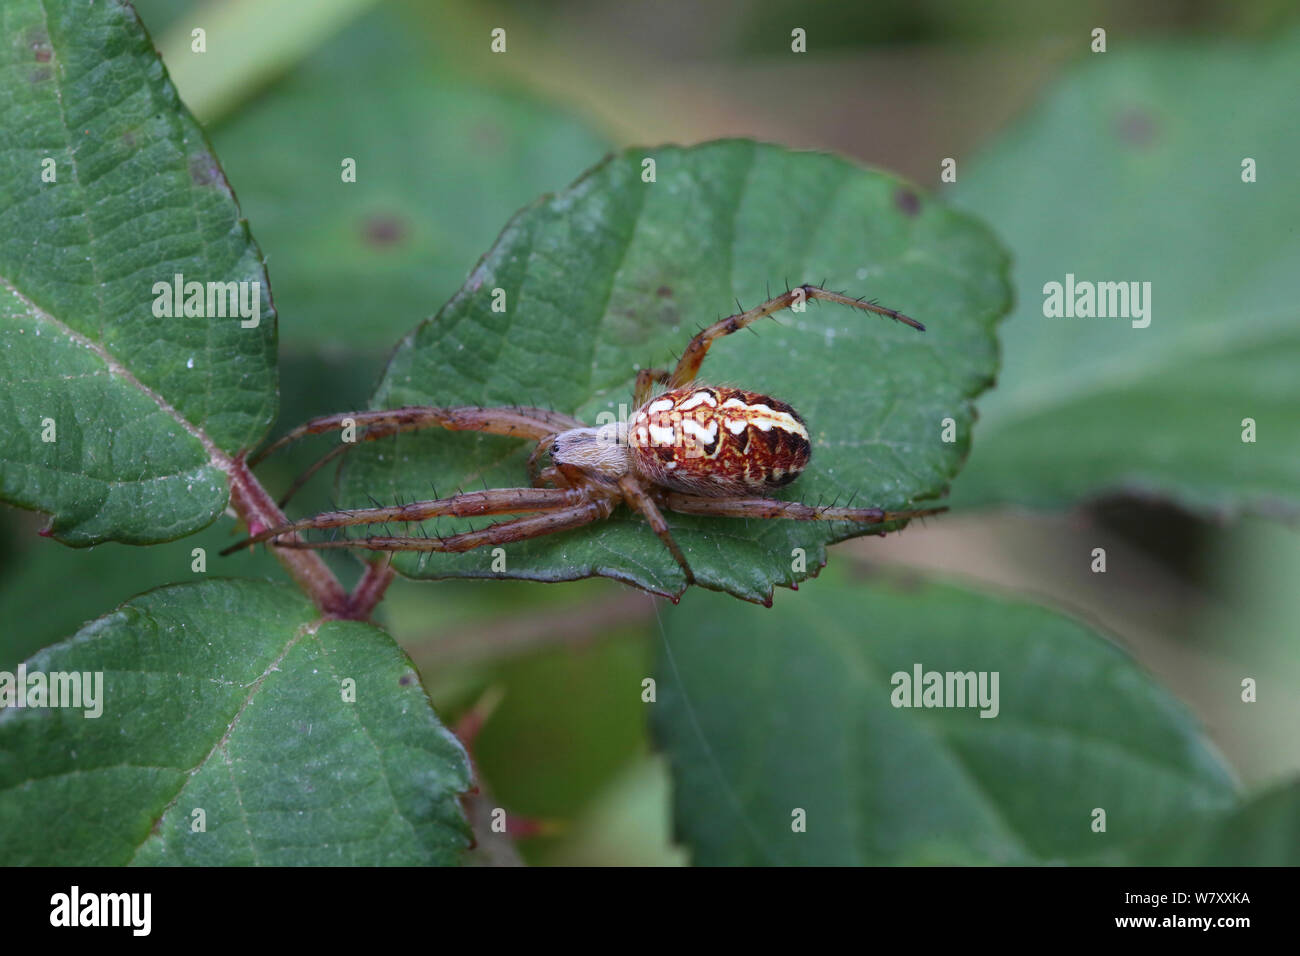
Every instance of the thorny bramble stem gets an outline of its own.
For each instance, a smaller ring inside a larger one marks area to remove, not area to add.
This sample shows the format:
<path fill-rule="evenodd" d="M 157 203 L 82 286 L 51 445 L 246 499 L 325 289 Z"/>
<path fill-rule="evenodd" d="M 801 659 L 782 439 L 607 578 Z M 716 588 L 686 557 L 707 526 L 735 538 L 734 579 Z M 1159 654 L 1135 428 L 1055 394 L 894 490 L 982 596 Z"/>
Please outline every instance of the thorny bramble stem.
<path fill-rule="evenodd" d="M 344 617 L 351 620 L 368 620 L 374 609 L 383 597 L 394 576 L 390 558 L 384 558 L 367 564 L 365 573 L 348 599 L 348 605 Z"/>
<path fill-rule="evenodd" d="M 275 555 L 301 589 L 308 595 L 323 614 L 331 616 L 351 616 L 348 596 L 333 573 L 315 552 L 290 549 L 273 548 Z M 284 525 L 287 520 L 275 502 L 248 468 L 242 453 L 235 458 L 229 471 L 231 486 L 231 505 L 251 531 Z"/>

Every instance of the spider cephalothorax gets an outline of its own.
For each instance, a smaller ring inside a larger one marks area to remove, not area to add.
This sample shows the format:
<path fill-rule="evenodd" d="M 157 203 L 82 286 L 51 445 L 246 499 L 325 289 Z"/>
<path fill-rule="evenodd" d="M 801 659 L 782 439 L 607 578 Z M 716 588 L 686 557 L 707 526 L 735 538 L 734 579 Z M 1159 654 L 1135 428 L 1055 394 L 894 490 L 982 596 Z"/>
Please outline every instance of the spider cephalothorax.
<path fill-rule="evenodd" d="M 636 377 L 633 412 L 627 421 L 594 428 L 568 415 L 536 408 L 418 407 L 347 413 L 316 419 L 288 433 L 259 457 L 303 436 L 343 428 L 348 421 L 365 430 L 357 437 L 369 441 L 402 431 L 435 426 L 453 430 L 471 430 L 532 440 L 536 443 L 528 462 L 532 487 L 488 490 L 388 507 L 332 512 L 258 532 L 226 552 L 260 540 L 291 548 L 350 548 L 379 551 L 461 552 L 572 529 L 609 517 L 620 502 L 641 513 L 681 566 L 689 583 L 694 580 L 690 565 L 673 538 L 662 511 L 730 517 L 805 520 L 842 520 L 877 526 L 935 513 L 944 509 L 899 510 L 806 505 L 765 496 L 795 480 L 811 459 L 812 441 L 804 419 L 787 403 L 743 388 L 698 384 L 695 377 L 712 342 L 772 313 L 808 299 L 823 299 L 882 314 L 923 331 L 923 325 L 897 312 L 807 284 L 707 327 L 691 340 L 673 371 L 643 370 Z M 449 536 L 372 536 L 312 542 L 299 536 L 305 530 L 424 520 L 441 516 L 502 515 L 526 516 Z M 340 445 L 308 471 L 307 476 L 348 446 Z"/>

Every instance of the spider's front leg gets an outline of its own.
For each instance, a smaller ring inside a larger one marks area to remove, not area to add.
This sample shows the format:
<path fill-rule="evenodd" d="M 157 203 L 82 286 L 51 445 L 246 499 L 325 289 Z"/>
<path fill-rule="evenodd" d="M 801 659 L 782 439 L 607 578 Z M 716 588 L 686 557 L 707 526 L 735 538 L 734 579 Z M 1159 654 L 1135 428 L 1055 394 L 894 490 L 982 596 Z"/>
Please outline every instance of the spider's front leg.
<path fill-rule="evenodd" d="M 281 448 L 306 436 L 341 430 L 348 426 L 363 429 L 359 440 L 368 441 L 388 436 L 397 432 L 433 427 L 456 431 L 473 431 L 539 440 L 560 431 L 581 427 L 583 423 L 570 416 L 540 408 L 459 406 L 455 407 L 407 406 L 403 408 L 341 413 L 315 418 L 292 430 L 263 450 L 250 458 L 250 465 L 255 465 Z"/>
<path fill-rule="evenodd" d="M 829 301 L 887 316 L 921 331 L 926 331 L 923 324 L 901 313 L 862 299 L 857 299 L 816 286 L 804 284 L 768 300 L 756 307 L 722 319 L 698 333 L 687 346 L 673 371 L 664 381 L 669 389 L 679 388 L 695 380 L 708 350 L 715 340 L 740 330 L 760 319 L 798 303 L 813 299 Z M 642 382 L 638 374 L 638 388 Z"/>
<path fill-rule="evenodd" d="M 227 555 L 247 546 L 282 537 L 295 539 L 303 531 L 395 522 L 417 522 L 436 517 L 473 517 L 514 513 L 560 511 L 571 509 L 587 500 L 587 495 L 577 488 L 521 488 L 517 489 L 499 489 L 458 494 L 449 498 L 411 502 L 404 505 L 328 512 L 263 531 L 226 548 L 220 554 Z M 298 538 L 298 544 L 277 540 L 276 545 L 309 547 L 326 546 L 316 543 L 301 542 Z M 345 540 L 337 543 L 343 546 L 351 546 L 353 541 Z"/>
<path fill-rule="evenodd" d="M 348 549 L 378 551 L 402 551 L 458 553 L 486 546 L 502 545 L 578 528 L 609 517 L 615 507 L 615 499 L 608 497 L 586 498 L 581 503 L 565 508 L 491 525 L 483 529 L 441 537 L 372 536 L 342 540 L 310 542 L 295 537 L 275 542 L 277 546 L 298 549 Z M 535 491 L 556 489 L 518 489 Z"/>
<path fill-rule="evenodd" d="M 360 429 L 359 441 L 372 441 L 401 432 L 436 427 L 454 431 L 474 431 L 542 441 L 557 432 L 582 426 L 580 421 L 562 413 L 531 407 L 488 407 L 466 406 L 453 407 L 407 406 L 402 408 L 340 413 L 313 419 L 294 429 L 250 459 L 250 465 L 255 465 L 274 452 L 306 436 L 351 428 Z M 346 441 L 333 448 L 299 475 L 278 502 L 283 508 L 296 492 L 325 465 L 351 448 L 354 443 Z"/>

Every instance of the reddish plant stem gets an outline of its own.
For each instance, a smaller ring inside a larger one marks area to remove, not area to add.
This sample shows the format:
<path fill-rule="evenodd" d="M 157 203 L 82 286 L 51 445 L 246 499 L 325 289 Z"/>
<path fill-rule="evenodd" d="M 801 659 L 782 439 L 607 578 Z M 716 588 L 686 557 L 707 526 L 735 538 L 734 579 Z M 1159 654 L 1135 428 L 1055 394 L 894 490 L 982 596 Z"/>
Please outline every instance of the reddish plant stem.
<path fill-rule="evenodd" d="M 394 576 L 390 560 L 385 558 L 367 564 L 366 569 L 363 576 L 348 599 L 345 617 L 352 620 L 368 620 L 372 612 L 384 595 Z"/>
<path fill-rule="evenodd" d="M 296 583 L 313 601 L 322 614 L 333 617 L 349 616 L 349 598 L 334 574 L 315 551 L 272 547 L 272 551 Z M 289 523 L 272 498 L 249 469 L 242 453 L 233 460 L 229 471 L 231 486 L 231 504 L 252 533 Z"/>

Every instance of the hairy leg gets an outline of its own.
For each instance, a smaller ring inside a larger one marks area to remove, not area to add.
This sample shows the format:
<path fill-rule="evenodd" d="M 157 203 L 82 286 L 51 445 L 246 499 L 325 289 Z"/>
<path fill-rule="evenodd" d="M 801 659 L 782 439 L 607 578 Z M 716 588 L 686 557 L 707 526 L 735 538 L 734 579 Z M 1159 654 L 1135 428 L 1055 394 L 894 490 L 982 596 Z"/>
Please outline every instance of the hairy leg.
<path fill-rule="evenodd" d="M 813 299 L 825 300 L 884 315 L 924 332 L 925 327 L 919 322 L 900 313 L 861 299 L 857 299 L 810 285 L 801 285 L 754 308 L 720 320 L 700 332 L 691 340 L 666 384 L 671 388 L 677 388 L 693 382 L 713 341 L 744 328 L 754 322 L 798 302 Z"/>
<path fill-rule="evenodd" d="M 638 481 L 630 476 L 626 475 L 618 481 L 625 500 L 630 507 L 644 515 L 651 527 L 683 570 L 688 584 L 694 583 L 694 575 L 684 555 L 673 538 L 667 523 L 658 507 Z"/>
<path fill-rule="evenodd" d="M 867 524 L 879 524 L 929 516 L 947 511 L 947 507 L 893 511 L 876 508 L 859 508 L 828 506 L 811 506 L 802 503 L 755 497 L 733 498 L 714 498 L 673 492 L 665 496 L 664 503 L 671 510 L 683 513 L 724 517 L 797 520 L 806 521 L 849 521 Z"/>
<path fill-rule="evenodd" d="M 638 370 L 635 382 L 633 401 L 633 408 L 638 409 L 650 399 L 654 386 L 668 381 L 672 374 L 667 370 L 650 368 Z"/>
<path fill-rule="evenodd" d="M 418 521 L 441 516 L 466 517 L 568 509 L 586 500 L 584 491 L 571 488 L 519 488 L 463 493 L 449 498 L 411 502 L 404 505 L 328 512 L 263 531 L 222 550 L 224 556 L 247 546 L 282 536 L 309 530 L 384 523 L 390 521 L 403 522 Z"/>
<path fill-rule="evenodd" d="M 329 541 L 310 542 L 295 538 L 275 542 L 277 546 L 298 549 L 346 549 L 380 551 L 405 551 L 459 553 L 486 546 L 507 544 L 584 526 L 607 517 L 612 513 L 616 500 L 612 498 L 597 498 L 563 509 L 490 525 L 483 529 L 442 537 L 410 537 L 376 536 Z"/>

